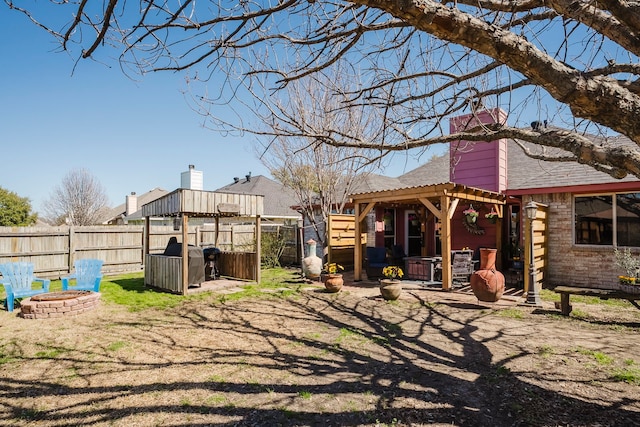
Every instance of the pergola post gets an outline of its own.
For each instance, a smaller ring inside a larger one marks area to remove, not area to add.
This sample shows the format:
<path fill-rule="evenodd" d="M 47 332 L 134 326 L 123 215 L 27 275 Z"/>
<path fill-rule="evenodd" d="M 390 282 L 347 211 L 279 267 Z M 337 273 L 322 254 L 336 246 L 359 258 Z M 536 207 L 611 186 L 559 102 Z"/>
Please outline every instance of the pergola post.
<path fill-rule="evenodd" d="M 188 285 L 188 215 L 183 214 L 181 218 L 182 222 L 181 226 L 182 234 L 182 281 L 183 295 L 187 295 Z"/>
<path fill-rule="evenodd" d="M 451 201 L 449 196 L 446 194 L 440 197 L 440 213 L 441 235 L 442 274 L 442 288 L 449 291 L 452 287 L 451 252 L 451 216 L 455 209 L 451 209 Z"/>
<path fill-rule="evenodd" d="M 355 234 L 354 239 L 354 281 L 361 281 L 362 265 L 362 251 L 361 232 L 360 209 L 360 204 L 356 203 L 354 207 L 354 217 L 355 223 L 354 230 Z"/>
<path fill-rule="evenodd" d="M 504 206 L 500 205 L 494 205 L 494 210 L 497 210 L 498 216 L 496 222 L 496 245 L 497 251 L 496 264 L 496 268 L 500 271 L 502 271 L 502 231 L 504 212 Z"/>

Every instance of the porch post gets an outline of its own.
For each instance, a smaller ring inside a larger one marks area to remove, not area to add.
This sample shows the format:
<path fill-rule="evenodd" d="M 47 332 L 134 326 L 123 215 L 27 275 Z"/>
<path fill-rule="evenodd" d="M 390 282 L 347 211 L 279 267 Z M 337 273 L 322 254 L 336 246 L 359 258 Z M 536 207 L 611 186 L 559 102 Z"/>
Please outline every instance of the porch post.
<path fill-rule="evenodd" d="M 503 257 L 502 242 L 502 235 L 503 219 L 505 211 L 504 205 L 499 205 L 501 206 L 497 206 L 499 214 L 496 223 L 496 244 L 497 252 L 496 263 L 496 267 L 498 271 L 503 271 L 502 261 Z"/>
<path fill-rule="evenodd" d="M 354 281 L 361 281 L 362 263 L 362 251 L 361 232 L 360 209 L 360 204 L 355 202 L 354 207 L 354 223 L 355 221 L 354 230 L 355 234 L 354 239 Z"/>
<path fill-rule="evenodd" d="M 188 286 L 188 228 L 188 216 L 183 213 L 182 216 L 182 226 L 181 224 L 182 232 L 182 284 L 183 290 L 182 294 L 185 295 L 187 294 Z"/>
<path fill-rule="evenodd" d="M 450 212 L 451 208 L 451 201 L 449 196 L 446 194 L 440 197 L 441 205 L 440 213 L 441 233 L 442 277 L 442 289 L 449 290 L 452 288 L 451 265 L 451 218 L 452 212 Z"/>

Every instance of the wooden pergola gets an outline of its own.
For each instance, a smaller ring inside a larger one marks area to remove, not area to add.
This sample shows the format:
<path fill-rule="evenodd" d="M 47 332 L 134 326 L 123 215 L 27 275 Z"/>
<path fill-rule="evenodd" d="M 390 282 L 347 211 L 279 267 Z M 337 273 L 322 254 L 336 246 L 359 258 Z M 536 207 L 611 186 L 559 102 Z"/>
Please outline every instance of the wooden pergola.
<path fill-rule="evenodd" d="M 252 277 L 259 283 L 260 279 L 260 269 L 261 247 L 260 234 L 261 217 L 264 211 L 263 204 L 264 196 L 258 195 L 216 192 L 186 189 L 178 189 L 141 207 L 142 214 L 145 220 L 145 284 L 148 277 L 154 277 L 156 287 L 176 293 L 186 294 L 188 287 L 188 218 L 209 217 L 215 219 L 216 239 L 217 246 L 217 232 L 219 228 L 219 218 L 224 217 L 255 218 L 256 240 L 255 259 L 253 265 Z M 149 253 L 150 217 L 173 217 L 179 223 L 182 234 L 182 257 L 175 260 Z M 148 273 L 147 268 L 159 270 L 159 274 Z"/>
<path fill-rule="evenodd" d="M 362 272 L 363 256 L 361 236 L 362 230 L 362 222 L 375 206 L 422 206 L 440 221 L 441 229 L 442 276 L 442 289 L 452 289 L 451 261 L 451 220 L 460 202 L 473 202 L 491 204 L 498 215 L 498 221 L 496 237 L 496 246 L 500 251 L 502 238 L 500 225 L 504 214 L 504 208 L 506 201 L 505 195 L 468 186 L 452 183 L 410 187 L 398 189 L 352 194 L 350 199 L 354 203 L 356 222 L 355 220 L 354 280 L 361 280 Z"/>

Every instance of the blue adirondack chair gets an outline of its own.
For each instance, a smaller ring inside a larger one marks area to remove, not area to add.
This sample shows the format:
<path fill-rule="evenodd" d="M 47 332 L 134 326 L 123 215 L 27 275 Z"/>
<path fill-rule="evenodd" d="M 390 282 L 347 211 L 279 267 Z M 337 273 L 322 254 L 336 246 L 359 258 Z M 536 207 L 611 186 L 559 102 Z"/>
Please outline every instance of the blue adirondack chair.
<path fill-rule="evenodd" d="M 74 268 L 75 272 L 72 274 L 61 278 L 63 290 L 87 290 L 97 292 L 99 292 L 101 280 L 103 276 L 100 272 L 104 261 L 97 259 L 79 259 L 74 262 Z M 74 280 L 75 284 L 70 283 Z"/>
<path fill-rule="evenodd" d="M 0 283 L 4 286 L 6 294 L 6 307 L 9 312 L 13 311 L 16 298 L 22 298 L 49 292 L 50 279 L 34 278 L 34 267 L 33 263 L 25 262 L 12 262 L 8 263 L 0 264 L 0 273 L 2 273 L 2 279 L 0 279 Z M 39 287 L 34 288 L 34 283 L 39 284 Z"/>

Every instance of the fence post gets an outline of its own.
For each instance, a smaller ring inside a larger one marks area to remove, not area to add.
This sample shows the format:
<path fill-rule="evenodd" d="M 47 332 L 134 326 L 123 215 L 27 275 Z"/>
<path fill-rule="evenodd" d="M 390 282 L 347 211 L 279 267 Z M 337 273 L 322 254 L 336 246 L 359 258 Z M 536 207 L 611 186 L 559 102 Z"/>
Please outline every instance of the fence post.
<path fill-rule="evenodd" d="M 73 264 L 75 259 L 75 252 L 76 250 L 75 245 L 76 245 L 74 236 L 75 232 L 74 228 L 73 226 L 69 226 L 69 251 L 68 264 L 67 268 L 69 273 L 71 273 Z"/>
<path fill-rule="evenodd" d="M 256 281 L 259 285 L 261 281 L 261 215 L 256 215 L 255 231 L 254 232 L 256 244 L 256 271 L 255 273 L 256 277 Z"/>

